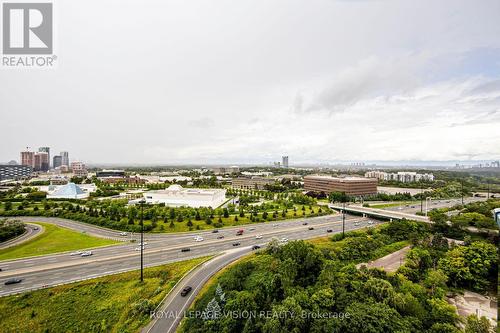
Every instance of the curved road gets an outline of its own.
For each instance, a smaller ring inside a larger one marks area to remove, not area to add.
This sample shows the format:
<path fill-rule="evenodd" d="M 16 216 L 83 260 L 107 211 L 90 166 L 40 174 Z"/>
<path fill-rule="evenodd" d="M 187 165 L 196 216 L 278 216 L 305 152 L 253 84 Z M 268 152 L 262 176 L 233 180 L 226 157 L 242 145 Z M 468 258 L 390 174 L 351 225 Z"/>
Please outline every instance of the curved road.
<path fill-rule="evenodd" d="M 0 250 L 3 249 L 18 245 L 27 241 L 34 238 L 35 237 L 44 232 L 44 230 L 43 226 L 31 223 L 25 223 L 25 232 L 19 236 L 1 243 L 0 244 Z"/>
<path fill-rule="evenodd" d="M 251 246 L 239 249 L 226 251 L 225 253 L 210 260 L 204 263 L 185 276 L 169 293 L 164 301 L 158 309 L 152 315 L 152 321 L 141 331 L 144 333 L 166 333 L 175 332 L 177 327 L 184 316 L 185 313 L 194 300 L 196 296 L 201 290 L 204 284 L 216 273 L 231 263 L 252 251 Z M 190 286 L 193 288 L 187 297 L 183 297 L 179 294 L 185 286 Z"/>

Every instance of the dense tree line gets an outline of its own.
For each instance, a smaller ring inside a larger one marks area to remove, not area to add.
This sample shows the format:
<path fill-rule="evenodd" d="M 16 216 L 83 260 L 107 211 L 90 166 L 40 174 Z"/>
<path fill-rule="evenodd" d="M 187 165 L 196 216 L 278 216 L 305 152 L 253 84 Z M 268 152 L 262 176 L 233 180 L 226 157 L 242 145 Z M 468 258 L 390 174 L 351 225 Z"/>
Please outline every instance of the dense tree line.
<path fill-rule="evenodd" d="M 366 233 L 359 232 L 349 233 L 345 240 L 336 235 L 329 246 L 315 246 L 303 241 L 295 241 L 281 246 L 274 240 L 267 249 L 225 270 L 194 305 L 194 310 L 203 315 L 188 317 L 182 327 L 183 332 L 331 332 L 359 333 L 394 332 L 458 333 L 464 331 L 459 327 L 460 320 L 454 307 L 445 300 L 446 291 L 451 287 L 475 287 L 470 282 L 457 279 L 457 275 L 464 276 L 460 271 L 456 271 L 453 262 L 462 257 L 472 261 L 468 271 L 473 281 L 482 281 L 480 288 L 495 285 L 497 250 L 491 243 L 480 241 L 460 246 L 449 245 L 446 239 L 433 233 L 430 227 L 412 222 L 390 222 L 386 227 Z M 407 262 L 393 275 L 379 269 L 356 268 L 355 263 L 373 257 L 380 246 L 408 238 L 408 234 L 413 237 L 413 247 L 408 256 Z M 466 320 L 465 332 L 487 333 L 490 327 L 486 319 L 472 316 Z"/>
<path fill-rule="evenodd" d="M 22 234 L 25 232 L 25 226 L 22 222 L 15 220 L 4 219 L 0 219 L 0 242 L 3 242 L 13 238 Z"/>

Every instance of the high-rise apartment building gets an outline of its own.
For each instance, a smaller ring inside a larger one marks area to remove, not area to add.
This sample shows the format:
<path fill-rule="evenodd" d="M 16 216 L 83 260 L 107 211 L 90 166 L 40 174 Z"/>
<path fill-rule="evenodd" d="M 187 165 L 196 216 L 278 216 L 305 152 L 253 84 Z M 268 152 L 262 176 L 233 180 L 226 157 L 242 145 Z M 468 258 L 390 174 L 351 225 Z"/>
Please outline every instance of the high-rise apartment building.
<path fill-rule="evenodd" d="M 48 162 L 47 169 L 43 171 L 45 171 L 49 169 L 50 169 L 50 147 L 41 147 L 37 150 L 40 152 L 48 153 L 47 154 L 47 160 Z"/>
<path fill-rule="evenodd" d="M 58 155 L 57 155 L 53 157 L 53 168 L 57 168 L 61 166 L 62 164 L 62 156 Z"/>
<path fill-rule="evenodd" d="M 288 168 L 289 166 L 289 157 L 287 156 L 282 156 L 282 167 L 284 168 Z"/>
<path fill-rule="evenodd" d="M 49 162 L 49 154 L 46 152 L 38 152 L 34 154 L 33 165 L 34 172 L 35 171 L 48 171 L 50 163 Z"/>
<path fill-rule="evenodd" d="M 66 151 L 62 151 L 61 150 L 60 155 L 62 159 L 62 165 L 68 166 L 69 168 L 69 153 Z"/>
<path fill-rule="evenodd" d="M 20 153 L 20 155 L 21 165 L 28 166 L 33 168 L 34 166 L 34 152 L 28 151 L 24 151 Z"/>

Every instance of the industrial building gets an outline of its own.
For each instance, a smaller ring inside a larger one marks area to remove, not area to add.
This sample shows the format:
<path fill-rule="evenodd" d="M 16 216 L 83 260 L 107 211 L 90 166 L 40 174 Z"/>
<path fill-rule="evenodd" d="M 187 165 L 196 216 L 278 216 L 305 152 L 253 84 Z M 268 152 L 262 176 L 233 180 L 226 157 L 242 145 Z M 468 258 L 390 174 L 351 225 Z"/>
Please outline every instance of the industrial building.
<path fill-rule="evenodd" d="M 178 207 L 184 206 L 196 208 L 201 207 L 209 207 L 216 208 L 223 204 L 226 200 L 226 189 L 208 189 L 184 188 L 179 185 L 170 185 L 166 190 L 150 191 L 144 193 L 144 198 L 146 203 L 157 204 L 162 203 L 167 206 Z"/>
<path fill-rule="evenodd" d="M 377 179 L 360 177 L 336 177 L 316 175 L 304 176 L 304 188 L 306 191 L 323 192 L 327 194 L 334 192 L 344 192 L 348 195 L 359 196 L 375 194 L 377 193 Z"/>

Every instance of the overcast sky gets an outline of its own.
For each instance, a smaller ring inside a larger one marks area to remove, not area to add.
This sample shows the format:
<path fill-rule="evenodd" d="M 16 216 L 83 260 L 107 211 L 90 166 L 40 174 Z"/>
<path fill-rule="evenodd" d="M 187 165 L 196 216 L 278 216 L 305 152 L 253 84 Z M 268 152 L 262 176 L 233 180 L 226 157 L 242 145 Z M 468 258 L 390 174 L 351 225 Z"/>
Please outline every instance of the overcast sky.
<path fill-rule="evenodd" d="M 0 70 L 0 161 L 17 160 L 23 147 L 51 146 L 52 151 L 69 150 L 70 158 L 92 163 L 261 163 L 280 159 L 281 155 L 290 155 L 290 164 L 347 160 L 459 160 L 500 159 L 500 0 L 443 1 L 283 0 L 130 1 L 118 0 L 59 1 L 55 2 L 57 70 Z"/>

